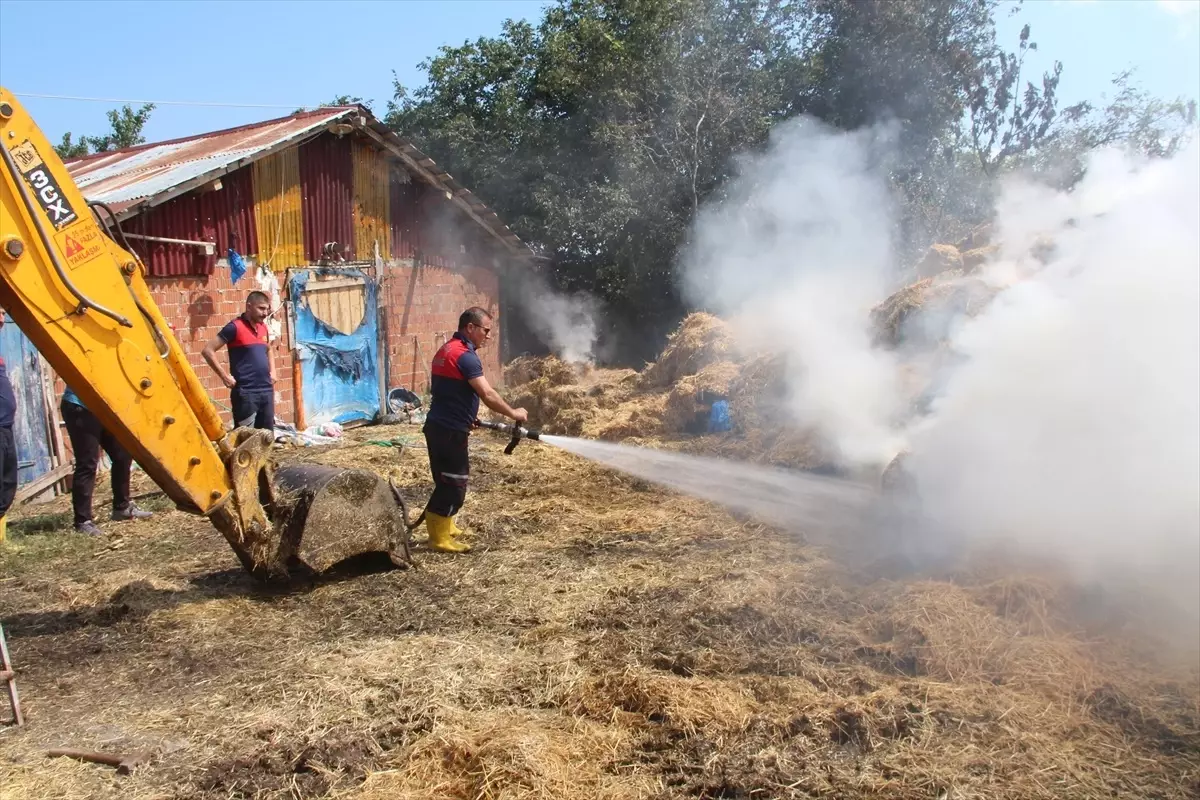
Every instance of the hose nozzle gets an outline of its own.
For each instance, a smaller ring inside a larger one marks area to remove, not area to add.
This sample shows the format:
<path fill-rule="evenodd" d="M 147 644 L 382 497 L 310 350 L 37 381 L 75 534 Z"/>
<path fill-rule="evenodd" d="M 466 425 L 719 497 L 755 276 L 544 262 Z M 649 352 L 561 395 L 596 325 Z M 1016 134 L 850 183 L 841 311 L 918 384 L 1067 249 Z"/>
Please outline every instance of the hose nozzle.
<path fill-rule="evenodd" d="M 539 440 L 541 435 L 540 431 L 527 429 L 516 425 L 504 423 L 476 420 L 475 424 L 480 427 L 511 434 L 511 439 L 504 452 L 509 456 L 522 438 L 534 440 Z"/>

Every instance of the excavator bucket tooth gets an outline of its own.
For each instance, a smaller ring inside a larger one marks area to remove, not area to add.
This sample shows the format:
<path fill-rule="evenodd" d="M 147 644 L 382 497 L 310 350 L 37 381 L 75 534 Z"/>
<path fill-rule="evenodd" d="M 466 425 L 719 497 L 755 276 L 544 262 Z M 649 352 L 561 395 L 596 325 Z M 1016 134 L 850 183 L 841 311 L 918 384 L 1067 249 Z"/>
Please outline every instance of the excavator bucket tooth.
<path fill-rule="evenodd" d="M 314 464 L 295 464 L 276 468 L 274 519 L 282 535 L 281 554 L 286 554 L 293 565 L 299 564 L 315 573 L 320 573 L 348 558 L 370 552 L 385 552 L 398 567 L 411 564 L 408 548 L 409 532 L 401 509 L 387 480 L 367 470 L 350 470 Z"/>

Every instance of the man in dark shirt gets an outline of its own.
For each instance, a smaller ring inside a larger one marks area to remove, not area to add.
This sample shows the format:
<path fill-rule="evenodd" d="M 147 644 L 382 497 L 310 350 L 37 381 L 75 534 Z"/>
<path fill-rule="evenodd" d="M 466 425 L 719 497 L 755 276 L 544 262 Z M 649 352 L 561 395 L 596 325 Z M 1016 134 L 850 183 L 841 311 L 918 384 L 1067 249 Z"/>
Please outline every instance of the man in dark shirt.
<path fill-rule="evenodd" d="M 270 300 L 264 292 L 254 291 L 248 295 L 244 313 L 221 329 L 215 338 L 201 351 L 205 360 L 231 391 L 231 403 L 235 428 L 249 426 L 269 430 L 274 429 L 274 388 L 275 378 L 265 322 L 270 313 Z M 222 368 L 216 361 L 215 352 L 226 345 L 229 349 L 229 372 Z"/>
<path fill-rule="evenodd" d="M 8 376 L 5 362 L 0 357 L 0 520 L 6 515 L 14 500 L 18 482 L 18 457 L 15 444 L 13 429 L 16 405 L 14 389 Z M 0 328 L 4 325 L 5 310 L 0 308 Z"/>
<path fill-rule="evenodd" d="M 511 408 L 490 385 L 484 376 L 481 361 L 475 351 L 491 338 L 492 317 L 484 308 L 472 307 L 460 314 L 458 330 L 438 351 L 433 358 L 431 374 L 431 403 L 423 430 L 426 441 L 435 489 L 425 509 L 430 548 L 443 552 L 462 553 L 471 549 L 454 538 L 462 534 L 452 519 L 465 501 L 469 476 L 468 437 L 478 415 L 480 400 L 489 408 L 520 423 L 527 422 L 528 414 L 524 408 Z"/>

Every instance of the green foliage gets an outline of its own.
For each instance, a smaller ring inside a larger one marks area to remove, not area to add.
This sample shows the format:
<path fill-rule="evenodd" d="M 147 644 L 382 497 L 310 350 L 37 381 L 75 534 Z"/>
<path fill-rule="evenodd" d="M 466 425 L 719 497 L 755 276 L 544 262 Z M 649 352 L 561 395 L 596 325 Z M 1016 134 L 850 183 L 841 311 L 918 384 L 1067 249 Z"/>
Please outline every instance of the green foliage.
<path fill-rule="evenodd" d="M 796 44 L 797 6 L 765 0 L 567 0 L 548 9 L 539 27 L 509 21 L 499 36 L 444 49 L 423 65 L 429 82 L 411 96 L 399 83 L 386 120 L 488 201 L 528 241 L 549 258 L 552 282 L 566 290 L 588 290 L 631 318 L 670 325 L 682 309 L 675 288 L 674 257 L 696 208 L 730 175 L 733 154 L 762 143 L 774 121 L 788 116 L 788 79 L 799 72 Z"/>
<path fill-rule="evenodd" d="M 66 132 L 63 136 L 60 144 L 53 146 L 60 158 L 65 160 L 85 156 L 89 153 L 89 148 L 85 137 L 77 141 L 73 141 L 71 132 Z"/>
<path fill-rule="evenodd" d="M 1064 125 L 1053 141 L 1031 153 L 1024 164 L 1051 183 L 1063 188 L 1071 187 L 1084 175 L 1086 155 L 1100 148 L 1118 146 L 1151 158 L 1167 158 L 1178 152 L 1194 135 L 1197 119 L 1197 101 L 1178 98 L 1170 101 L 1154 97 L 1133 82 L 1133 72 L 1127 71 L 1115 76 L 1112 81 L 1114 92 L 1110 98 L 1100 97 L 1101 106 L 1089 105 L 1086 113 Z"/>
<path fill-rule="evenodd" d="M 351 95 L 338 95 L 329 101 L 318 105 L 312 108 L 358 105 L 362 105 L 369 110 L 372 110 L 373 100 L 365 100 L 358 96 L 352 96 Z M 303 106 L 297 109 L 292 113 L 299 113 L 313 109 Z"/>
<path fill-rule="evenodd" d="M 9 524 L 8 528 L 9 532 L 27 536 L 36 534 L 66 532 L 72 531 L 72 517 L 66 513 L 48 513 L 13 519 Z"/>
<path fill-rule="evenodd" d="M 1058 116 L 1056 92 L 1063 68 L 1062 63 L 1055 61 L 1052 72 L 1043 74 L 1040 89 L 1029 81 L 1021 88 L 1022 72 L 1026 55 L 1038 49 L 1036 43 L 1030 41 L 1030 26 L 1025 24 L 1019 35 L 1019 48 L 1015 55 L 996 46 L 965 75 L 965 92 L 969 104 L 971 141 L 984 173 L 994 176 L 1009 158 L 1026 154 L 1049 142 L 1056 132 L 1053 126 Z M 1088 103 L 1079 103 L 1065 110 L 1062 115 L 1067 124 L 1081 119 L 1090 109 Z"/>
<path fill-rule="evenodd" d="M 110 125 L 110 132 L 99 137 L 83 136 L 73 142 L 71 132 L 64 134 L 62 142 L 54 148 L 61 158 L 74 158 L 86 155 L 90 152 L 102 152 L 121 149 L 145 143 L 146 139 L 142 133 L 151 113 L 155 109 L 155 104 L 146 104 L 136 111 L 129 105 L 106 112 Z"/>
<path fill-rule="evenodd" d="M 761 148 L 776 123 L 803 113 L 844 129 L 891 122 L 897 145 L 889 169 L 901 211 L 895 237 L 904 255 L 920 252 L 933 239 L 952 237 L 990 216 L 994 177 L 1004 170 L 1039 163 L 1067 144 L 1084 151 L 1110 140 L 1138 141 L 1143 152 L 1177 148 L 1188 106 L 1161 102 L 1125 87 L 1098 117 L 1086 103 L 1059 111 L 1057 93 L 1062 64 L 1033 82 L 1022 74 L 1026 54 L 1036 49 L 1026 25 L 1014 54 L 999 46 L 994 23 L 996 0 L 557 0 L 536 24 L 507 21 L 499 35 L 444 48 L 421 65 L 428 81 L 412 93 L 396 80 L 385 122 L 415 143 L 491 205 L 540 256 L 550 282 L 562 290 L 589 292 L 604 301 L 611 330 L 625 320 L 637 326 L 642 352 L 624 351 L 630 361 L 656 353 L 660 336 L 685 311 L 677 289 L 676 260 L 699 206 L 720 197 L 741 156 Z"/>

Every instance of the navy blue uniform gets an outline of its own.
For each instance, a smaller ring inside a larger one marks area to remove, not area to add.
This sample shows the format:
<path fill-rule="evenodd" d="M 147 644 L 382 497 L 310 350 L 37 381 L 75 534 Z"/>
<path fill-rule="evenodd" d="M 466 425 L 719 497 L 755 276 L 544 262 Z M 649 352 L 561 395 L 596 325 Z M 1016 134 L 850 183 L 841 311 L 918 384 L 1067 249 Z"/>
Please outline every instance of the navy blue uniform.
<path fill-rule="evenodd" d="M 270 358 L 267 327 L 264 323 L 250 323 L 244 315 L 222 327 L 217 336 L 225 342 L 229 351 L 230 373 L 237 383 L 231 391 L 231 401 L 235 427 L 250 426 L 270 430 L 274 429 L 274 390 L 270 378 Z"/>
<path fill-rule="evenodd" d="M 10 508 L 15 497 L 18 481 L 18 457 L 13 433 L 16 405 L 15 395 L 4 360 L 0 357 L 0 517 L 4 516 Z"/>
<path fill-rule="evenodd" d="M 13 388 L 7 373 L 7 368 L 4 360 L 0 357 L 0 428 L 10 428 L 14 425 L 16 402 Z"/>
<path fill-rule="evenodd" d="M 434 355 L 431 373 L 431 404 L 423 431 L 426 441 L 435 488 L 425 510 L 442 516 L 451 517 L 460 510 L 465 500 L 469 478 L 468 437 L 479 410 L 479 397 L 467 381 L 483 375 L 482 365 L 474 345 L 460 333 L 456 333 Z"/>
<path fill-rule="evenodd" d="M 426 419 L 443 427 L 466 432 L 471 431 L 479 409 L 479 397 L 467 381 L 483 376 L 483 368 L 474 345 L 458 332 L 436 352 L 432 363 L 431 378 L 431 406 Z"/>

